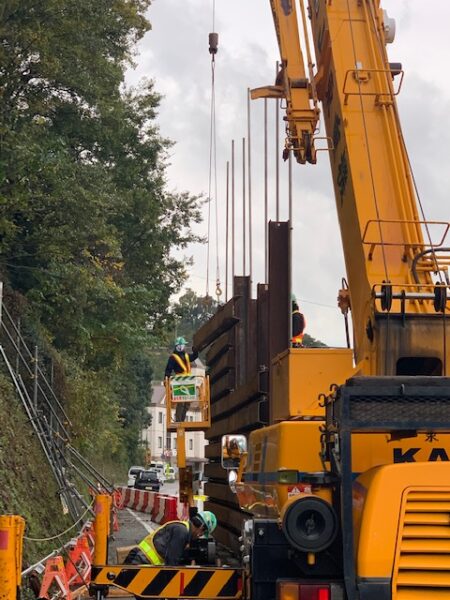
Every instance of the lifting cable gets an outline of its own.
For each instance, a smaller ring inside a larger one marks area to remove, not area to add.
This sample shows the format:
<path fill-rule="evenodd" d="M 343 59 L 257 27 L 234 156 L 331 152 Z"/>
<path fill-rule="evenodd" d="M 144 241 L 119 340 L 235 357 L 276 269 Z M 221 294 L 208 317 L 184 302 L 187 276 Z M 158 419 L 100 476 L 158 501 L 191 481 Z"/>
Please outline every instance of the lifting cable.
<path fill-rule="evenodd" d="M 370 143 L 367 126 L 365 109 L 361 87 L 361 82 L 359 77 L 356 77 L 360 103 L 361 114 L 363 122 L 364 134 L 366 144 L 372 192 L 377 219 L 379 223 L 379 230 L 384 269 L 386 281 L 389 281 L 389 276 L 382 229 L 381 225 L 380 212 L 378 204 L 374 178 L 372 159 L 370 148 Z M 356 69 L 357 59 L 356 44 L 351 11 L 349 1 L 347 0 L 347 11 L 351 37 L 353 56 L 354 62 Z"/>
<path fill-rule="evenodd" d="M 218 34 L 214 32 L 215 26 L 215 0 L 213 0 L 213 13 L 212 26 L 213 32 L 209 34 L 209 52 L 211 55 L 211 92 L 210 115 L 209 163 L 208 203 L 208 224 L 207 247 L 207 267 L 206 290 L 206 296 L 209 297 L 209 273 L 210 251 L 211 212 L 212 186 L 214 180 L 215 218 L 216 254 L 216 290 L 217 302 L 222 294 L 220 279 L 218 231 L 219 233 L 218 220 L 217 181 L 217 161 L 216 157 L 217 153 L 216 140 L 216 117 L 215 94 L 215 56 L 218 51 Z"/>
<path fill-rule="evenodd" d="M 444 284 L 442 272 L 438 268 L 438 264 L 435 247 L 432 241 L 431 234 L 418 188 L 408 150 L 401 125 L 397 103 L 393 101 L 393 114 L 398 127 L 399 139 L 406 157 L 407 164 L 411 178 L 412 183 L 422 219 L 424 222 L 424 226 L 433 258 L 437 274 L 441 284 Z M 370 16 L 372 20 L 372 24 L 375 31 L 377 31 L 376 20 L 372 5 L 370 5 Z M 377 32 L 377 40 L 382 54 L 384 45 Z"/>

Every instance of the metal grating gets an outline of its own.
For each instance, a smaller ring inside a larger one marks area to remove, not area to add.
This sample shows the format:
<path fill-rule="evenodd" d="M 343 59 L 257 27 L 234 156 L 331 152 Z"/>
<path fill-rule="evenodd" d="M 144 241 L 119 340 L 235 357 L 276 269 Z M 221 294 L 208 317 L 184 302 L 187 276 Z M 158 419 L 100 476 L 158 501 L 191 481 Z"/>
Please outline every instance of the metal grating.
<path fill-rule="evenodd" d="M 398 541 L 398 548 L 393 577 L 393 600 L 433 600 L 450 599 L 450 492 L 437 490 L 433 491 L 410 490 L 407 495 L 403 521 Z"/>
<path fill-rule="evenodd" d="M 350 405 L 350 418 L 361 423 L 385 422 L 388 414 L 390 421 L 404 421 L 419 420 L 424 427 L 444 420 L 450 423 L 450 397 L 416 396 L 412 397 L 398 396 L 371 396 L 367 397 L 352 398 Z"/>

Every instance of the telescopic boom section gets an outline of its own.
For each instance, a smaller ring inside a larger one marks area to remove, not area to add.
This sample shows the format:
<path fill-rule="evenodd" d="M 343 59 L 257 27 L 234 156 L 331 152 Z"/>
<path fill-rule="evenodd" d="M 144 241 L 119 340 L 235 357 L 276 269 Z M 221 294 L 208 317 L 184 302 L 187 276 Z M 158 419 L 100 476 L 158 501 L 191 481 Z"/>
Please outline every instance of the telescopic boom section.
<path fill-rule="evenodd" d="M 408 316 L 437 316 L 438 311 L 443 313 L 447 303 L 445 291 L 437 290 L 432 278 L 434 272 L 444 288 L 448 282 L 449 249 L 445 245 L 448 223 L 428 223 L 419 217 L 416 193 L 397 111 L 396 96 L 400 90 L 403 77 L 401 65 L 389 63 L 385 45 L 393 40 L 394 23 L 381 8 L 379 0 L 308 0 L 308 10 L 317 63 L 317 71 L 312 82 L 307 83 L 301 46 L 309 53 L 307 32 L 300 40 L 295 0 L 270 0 L 282 61 L 282 86 L 275 86 L 274 90 L 287 98 L 288 146 L 293 147 L 299 162 L 315 162 L 314 135 L 317 116 L 315 94 L 322 104 L 349 287 L 357 361 L 366 360 L 380 339 L 379 315 L 396 313 Z M 362 369 L 367 373 L 382 374 L 386 367 L 384 358 L 379 355 L 378 365 L 372 361 L 371 367 Z M 304 24 L 303 0 L 299 0 Z"/>
<path fill-rule="evenodd" d="M 286 152 L 293 151 L 297 161 L 303 164 L 307 162 L 316 163 L 316 154 L 314 146 L 314 136 L 319 116 L 319 112 L 312 100 L 312 94 L 311 83 L 306 74 L 300 40 L 295 3 L 288 0 L 271 0 L 271 5 L 280 52 L 281 60 L 280 70 L 277 75 L 275 85 L 258 88 L 252 91 L 251 95 L 253 99 L 262 98 L 286 99 L 287 127 Z"/>

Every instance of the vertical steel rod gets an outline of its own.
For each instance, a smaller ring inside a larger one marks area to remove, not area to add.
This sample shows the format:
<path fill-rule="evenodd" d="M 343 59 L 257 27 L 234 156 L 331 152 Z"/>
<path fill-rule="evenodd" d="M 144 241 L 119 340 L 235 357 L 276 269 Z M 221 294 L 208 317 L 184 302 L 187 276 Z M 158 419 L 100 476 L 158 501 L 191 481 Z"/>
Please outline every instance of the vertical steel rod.
<path fill-rule="evenodd" d="M 293 208 L 292 205 L 292 198 L 293 194 L 292 183 L 292 151 L 289 152 L 288 165 L 288 180 L 289 190 L 288 194 L 289 202 L 289 218 L 291 229 L 293 228 L 292 215 Z"/>
<path fill-rule="evenodd" d="M 17 346 L 16 363 L 16 374 L 19 374 L 20 362 L 20 357 L 21 351 L 20 353 L 21 335 L 21 320 L 19 316 L 17 323 L 17 335 L 16 342 Z"/>
<path fill-rule="evenodd" d="M 268 283 L 268 106 L 267 97 L 264 100 L 264 236 L 265 258 L 265 282 Z"/>
<path fill-rule="evenodd" d="M 247 275 L 246 274 L 246 143 L 245 138 L 242 138 L 242 183 L 243 187 L 242 194 L 243 223 L 243 276 Z"/>
<path fill-rule="evenodd" d="M 275 119 L 275 150 L 276 172 L 276 220 L 279 221 L 279 211 L 280 197 L 279 190 L 280 192 L 279 169 L 279 104 L 278 100 L 275 100 L 276 104 Z M 276 76 L 278 75 L 279 69 L 279 60 L 276 63 Z"/>
<path fill-rule="evenodd" d="M 231 158 L 232 170 L 231 178 L 232 190 L 232 278 L 234 283 L 235 271 L 235 144 L 233 139 L 232 142 L 232 154 Z"/>
<path fill-rule="evenodd" d="M 248 204 L 249 226 L 249 266 L 250 288 L 250 297 L 252 297 L 252 271 L 253 267 L 252 244 L 252 193 L 251 170 L 251 121 L 250 98 L 250 88 L 247 89 L 247 111 L 248 133 L 247 137 L 248 141 Z"/>
<path fill-rule="evenodd" d="M 229 161 L 227 161 L 226 166 L 226 246 L 225 269 L 225 295 L 226 303 L 228 300 L 228 268 L 229 246 Z"/>
<path fill-rule="evenodd" d="M 33 391 L 33 401 L 35 410 L 37 410 L 38 394 L 38 347 L 39 346 L 35 345 L 34 360 Z"/>

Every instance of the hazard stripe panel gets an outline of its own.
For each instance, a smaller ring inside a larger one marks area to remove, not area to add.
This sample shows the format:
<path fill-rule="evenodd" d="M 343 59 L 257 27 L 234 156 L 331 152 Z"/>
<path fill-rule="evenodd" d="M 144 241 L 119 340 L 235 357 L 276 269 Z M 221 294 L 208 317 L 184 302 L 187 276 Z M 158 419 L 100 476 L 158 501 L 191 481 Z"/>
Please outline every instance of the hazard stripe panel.
<path fill-rule="evenodd" d="M 92 567 L 91 585 L 94 590 L 96 586 L 110 586 L 144 598 L 156 598 L 177 599 L 181 597 L 188 599 L 206 599 L 211 600 L 218 599 L 225 600 L 240 599 L 242 595 L 242 570 L 224 567 L 160 567 L 148 565 L 121 565 L 116 566 Z"/>

